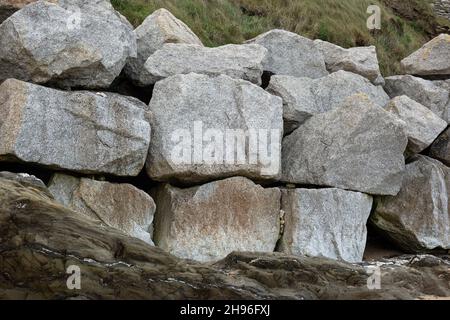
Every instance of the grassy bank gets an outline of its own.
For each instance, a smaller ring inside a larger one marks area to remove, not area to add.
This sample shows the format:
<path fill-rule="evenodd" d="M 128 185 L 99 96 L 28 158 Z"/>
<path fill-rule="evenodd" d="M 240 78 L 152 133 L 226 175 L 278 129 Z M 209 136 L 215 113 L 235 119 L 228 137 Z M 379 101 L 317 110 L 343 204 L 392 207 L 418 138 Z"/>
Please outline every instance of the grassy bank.
<path fill-rule="evenodd" d="M 208 47 L 231 43 L 239 43 L 271 29 L 278 28 L 289 30 L 313 39 L 317 38 L 335 43 L 344 47 L 367 45 L 377 46 L 382 72 L 386 75 L 400 73 L 399 61 L 421 46 L 435 35 L 436 25 L 449 22 L 441 19 L 437 20 L 428 4 L 429 0 L 269 0 L 112 0 L 113 5 L 136 26 L 155 10 L 162 7 L 166 8 L 192 28 Z M 375 32 L 368 31 L 366 21 L 369 15 L 365 12 L 370 4 L 379 5 L 382 9 L 382 30 Z"/>

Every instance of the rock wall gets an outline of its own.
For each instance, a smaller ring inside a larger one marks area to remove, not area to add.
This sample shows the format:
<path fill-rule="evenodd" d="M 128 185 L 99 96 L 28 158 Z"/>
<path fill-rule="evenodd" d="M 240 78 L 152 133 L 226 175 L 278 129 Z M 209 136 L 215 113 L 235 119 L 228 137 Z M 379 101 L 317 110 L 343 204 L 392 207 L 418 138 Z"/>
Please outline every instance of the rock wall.
<path fill-rule="evenodd" d="M 57 256 L 87 257 L 103 267 L 113 263 L 138 265 L 155 275 L 148 262 L 163 259 L 162 268 L 180 263 L 174 256 L 227 268 L 229 261 L 216 262 L 235 252 L 257 252 L 277 269 L 288 257 L 273 252 L 312 257 L 332 259 L 355 263 L 349 269 L 360 268 L 367 245 L 367 226 L 390 241 L 392 249 L 443 256 L 450 247 L 450 203 L 448 127 L 450 120 L 450 35 L 440 35 L 402 61 L 406 74 L 384 78 L 380 72 L 375 46 L 345 49 L 322 41 L 315 41 L 284 30 L 273 30 L 244 43 L 206 49 L 188 27 L 163 8 L 154 12 L 136 30 L 105 1 L 71 1 L 57 0 L 52 3 L 40 1 L 26 5 L 0 24 L 0 172 L 12 169 L 22 174 L 3 173 L 5 187 L 0 187 L 0 223 L 12 214 L 25 220 L 24 210 L 41 224 L 0 224 L 0 230 L 17 237 L 0 237 L 0 264 L 17 265 L 18 279 L 26 272 L 27 252 L 15 247 L 11 260 L 2 248 L 11 248 L 11 242 L 31 241 L 33 249 L 45 245 Z M 243 297 L 279 297 L 281 292 L 236 293 L 228 277 L 217 278 L 214 269 L 207 273 L 225 289 L 222 294 L 209 287 L 200 293 L 179 284 L 184 291 L 179 297 Z M 52 174 L 45 182 L 24 174 L 30 172 Z M 8 282 L 10 293 L 20 295 L 14 279 Z M 315 298 L 319 295 L 304 291 L 300 297 Z M 78 232 L 86 237 L 69 244 Z M 64 213 L 57 224 L 53 212 Z M 46 296 L 44 292 L 32 287 L 37 296 Z M 23 238 L 31 231 L 37 239 Z M 163 297 L 154 286 L 156 297 Z M 198 266 L 191 261 L 186 268 Z M 145 103 L 137 98 L 150 97 Z"/>

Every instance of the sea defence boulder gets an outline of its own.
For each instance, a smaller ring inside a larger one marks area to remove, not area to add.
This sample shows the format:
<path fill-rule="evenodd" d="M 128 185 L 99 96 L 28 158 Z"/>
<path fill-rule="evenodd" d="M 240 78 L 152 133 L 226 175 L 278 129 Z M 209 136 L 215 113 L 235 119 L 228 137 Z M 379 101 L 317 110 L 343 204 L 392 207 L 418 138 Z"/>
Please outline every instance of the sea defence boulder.
<path fill-rule="evenodd" d="M 409 74 L 421 76 L 441 76 L 450 77 L 450 34 L 440 34 L 440 35 L 428 42 L 423 47 L 416 51 L 406 58 L 401 61 L 401 64 L 405 72 Z"/>
<path fill-rule="evenodd" d="M 400 193 L 396 196 L 378 198 L 375 212 L 371 219 L 375 226 L 381 230 L 401 247 L 411 252 L 421 252 L 436 249 L 450 249 L 450 213 L 449 209 L 450 187 L 450 168 L 435 160 L 418 154 L 406 167 L 406 173 Z"/>
<path fill-rule="evenodd" d="M 281 99 L 268 93 L 261 88 L 247 81 L 234 79 L 224 75 L 214 77 L 192 73 L 187 75 L 178 75 L 170 77 L 157 83 L 154 89 L 150 107 L 152 114 L 152 140 L 145 169 L 149 176 L 156 181 L 181 183 L 190 185 L 233 176 L 243 176 L 256 180 L 270 180 L 279 178 L 281 166 L 281 140 L 283 132 L 282 105 Z"/>
<path fill-rule="evenodd" d="M 35 2 L 23 8 L 0 25 L 0 81 L 10 77 L 41 84 L 46 83 L 65 88 L 107 88 L 120 73 L 129 57 L 135 57 L 137 52 L 136 37 L 130 24 L 121 15 L 114 11 L 109 1 L 95 1 L 79 0 L 75 1 L 57 1 L 53 3 L 42 1 Z"/>
<path fill-rule="evenodd" d="M 267 54 L 267 49 L 259 45 L 252 44 L 242 45 L 229 45 L 213 48 L 207 48 L 202 46 L 187 44 L 173 44 L 169 43 L 164 45 L 152 55 L 149 58 L 144 65 L 145 72 L 148 76 L 148 81 L 144 84 L 148 85 L 153 84 L 160 80 L 173 75 L 193 73 L 212 75 L 227 75 L 233 78 L 246 80 L 254 83 L 258 85 L 262 84 L 263 64 Z"/>
<path fill-rule="evenodd" d="M 84 91 L 65 92 L 9 78 L 0 85 L 0 111 L 3 116 L 0 120 L 0 161 L 16 161 L 35 164 L 54 169 L 61 169 L 90 174 L 110 174 L 120 176 L 137 176 L 144 165 L 149 146 L 151 134 L 148 107 L 137 99 L 110 93 L 96 93 Z"/>
<path fill-rule="evenodd" d="M 136 34 L 137 42 L 137 57 L 130 57 L 126 65 L 125 70 L 126 75 L 137 85 L 144 86 L 152 82 L 151 77 L 144 68 L 144 64 L 151 55 L 161 48 L 166 43 L 182 43 L 203 46 L 201 40 L 194 34 L 190 28 L 181 21 L 172 15 L 168 10 L 162 8 L 155 11 L 143 21 L 143 23 L 135 29 L 134 33 Z"/>
<path fill-rule="evenodd" d="M 430 146 L 435 140 L 447 127 L 447 122 L 440 118 L 427 108 L 406 96 L 398 96 L 391 100 L 386 107 L 386 111 L 392 113 L 402 121 L 408 140 L 407 154 L 410 155 L 416 154 L 421 152 Z"/>
<path fill-rule="evenodd" d="M 378 106 L 372 103 L 367 96 L 360 94 L 349 98 L 338 108 L 312 117 L 290 135 L 284 138 L 283 143 L 282 181 L 289 183 L 308 185 L 328 186 L 379 195 L 396 195 L 400 190 L 405 163 L 403 154 L 407 145 L 407 139 L 402 124 L 393 116 Z"/>
<path fill-rule="evenodd" d="M 349 71 L 362 76 L 370 80 L 375 85 L 384 85 L 384 80 L 380 70 L 375 46 L 359 47 L 355 47 L 346 49 L 328 42 L 320 40 L 315 40 L 314 42 L 316 46 L 322 53 L 324 57 L 327 70 L 330 72 L 335 72 L 341 70 Z"/>
<path fill-rule="evenodd" d="M 105 181 L 98 181 L 86 178 L 79 178 L 64 174 L 58 173 L 52 177 L 48 186 L 49 190 L 57 201 L 66 207 L 87 216 L 96 221 L 101 225 L 115 228 L 120 230 L 131 237 L 139 238 L 149 244 L 153 244 L 152 239 L 153 227 L 152 223 L 156 207 L 152 198 L 146 193 L 129 184 L 110 183 Z"/>
<path fill-rule="evenodd" d="M 268 51 L 268 57 L 264 65 L 264 70 L 271 74 L 282 75 L 288 75 L 298 77 L 319 78 L 328 75 L 322 53 L 317 49 L 313 41 L 294 33 L 283 30 L 274 29 L 246 42 L 246 43 L 263 45 Z"/>
<path fill-rule="evenodd" d="M 326 112 L 336 108 L 345 101 L 345 99 L 355 94 L 365 94 L 375 103 L 383 108 L 389 101 L 389 97 L 381 87 L 372 85 L 368 80 L 361 76 L 347 71 L 338 71 L 327 76 L 318 79 L 302 78 L 297 78 L 289 76 L 272 76 L 269 85 L 266 90 L 275 95 L 280 96 L 283 100 L 283 112 L 285 135 L 291 132 L 313 115 Z"/>
<path fill-rule="evenodd" d="M 361 262 L 366 245 L 367 232 L 366 225 L 371 211 L 373 200 L 371 196 L 361 193 L 332 188 L 323 189 L 282 189 L 282 204 L 281 208 L 284 212 L 284 232 L 280 242 L 280 251 L 291 254 L 313 256 L 320 256 L 353 262 Z"/>
<path fill-rule="evenodd" d="M 448 122 L 450 121 L 448 111 L 450 104 L 450 100 L 449 91 L 441 86 L 437 86 L 433 81 L 430 81 L 409 75 L 399 75 L 385 78 L 385 84 L 384 88 L 390 97 L 393 98 L 397 96 L 405 95 L 428 108 L 437 115 Z"/>
<path fill-rule="evenodd" d="M 157 205 L 154 240 L 156 245 L 177 256 L 202 261 L 211 261 L 218 260 L 235 251 L 274 252 L 280 229 L 280 190 L 276 188 L 265 189 L 249 180 L 241 177 L 235 177 L 186 189 L 177 188 L 170 185 L 163 185 L 154 192 Z"/>

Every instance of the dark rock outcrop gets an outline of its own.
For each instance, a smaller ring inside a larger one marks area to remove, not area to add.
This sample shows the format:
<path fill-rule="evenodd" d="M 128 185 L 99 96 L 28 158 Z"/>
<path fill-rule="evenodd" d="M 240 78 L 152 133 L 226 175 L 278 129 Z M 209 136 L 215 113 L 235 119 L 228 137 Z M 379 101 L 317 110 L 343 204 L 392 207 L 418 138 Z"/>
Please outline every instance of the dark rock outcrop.
<path fill-rule="evenodd" d="M 450 296 L 450 265 L 448 257 L 439 258 L 430 256 L 405 257 L 378 262 L 381 273 L 381 290 L 369 290 L 366 283 L 370 274 L 363 264 L 354 265 L 321 258 L 295 257 L 282 254 L 234 253 L 214 265 L 198 264 L 191 261 L 178 259 L 137 239 L 130 238 L 112 228 L 98 228 L 96 223 L 57 204 L 38 183 L 9 174 L 1 173 L 0 181 L 0 299 L 72 299 L 118 299 L 282 299 L 386 299 L 397 298 L 410 299 L 428 296 Z M 69 275 L 65 272 L 70 265 L 79 265 L 81 273 L 81 290 L 69 290 L 66 285 Z"/>

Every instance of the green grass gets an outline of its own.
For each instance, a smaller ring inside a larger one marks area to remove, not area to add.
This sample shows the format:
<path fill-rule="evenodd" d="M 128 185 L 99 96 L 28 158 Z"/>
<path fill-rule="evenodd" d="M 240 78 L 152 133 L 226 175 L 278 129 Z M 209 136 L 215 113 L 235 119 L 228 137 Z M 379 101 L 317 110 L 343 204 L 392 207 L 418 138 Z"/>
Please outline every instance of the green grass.
<path fill-rule="evenodd" d="M 257 35 L 275 28 L 285 29 L 313 39 L 318 38 L 346 47 L 369 45 L 376 45 L 382 71 L 384 75 L 401 73 L 399 61 L 420 47 L 434 36 L 435 25 L 448 23 L 434 16 L 427 0 L 112 0 L 113 5 L 135 26 L 139 25 L 145 18 L 155 10 L 162 7 L 167 9 L 184 22 L 198 35 L 207 46 L 215 46 L 231 43 L 240 43 Z M 366 21 L 369 15 L 365 12 L 370 4 L 379 5 L 382 9 L 382 30 L 375 32 L 368 31 Z"/>

